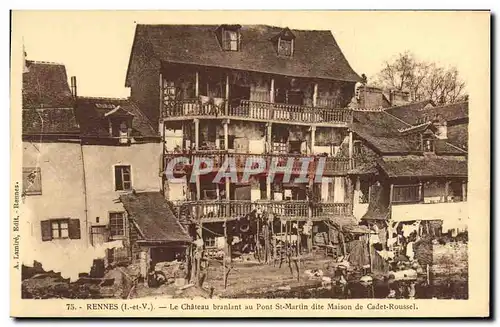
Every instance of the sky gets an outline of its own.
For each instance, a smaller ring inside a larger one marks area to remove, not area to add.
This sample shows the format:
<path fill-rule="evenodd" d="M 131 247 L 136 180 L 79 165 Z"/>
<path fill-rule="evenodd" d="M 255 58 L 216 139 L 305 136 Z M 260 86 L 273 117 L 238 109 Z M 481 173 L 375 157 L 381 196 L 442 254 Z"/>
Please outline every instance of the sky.
<path fill-rule="evenodd" d="M 436 62 L 444 66 L 456 66 L 467 84 L 473 77 L 477 55 L 473 50 L 484 45 L 484 26 L 484 13 L 456 12 L 356 12 L 352 11 L 336 12 L 332 11 L 284 12 L 262 11 L 238 12 L 215 12 L 193 11 L 189 12 L 145 11 L 26 11 L 13 13 L 12 32 L 22 36 L 28 60 L 59 62 L 65 65 L 69 76 L 77 76 L 79 96 L 128 97 L 131 91 L 125 86 L 125 77 L 136 24 L 217 24 L 228 23 L 251 24 L 266 24 L 299 29 L 330 30 L 353 69 L 359 74 L 365 73 L 370 80 L 382 67 L 384 62 L 407 50 L 413 52 L 418 59 Z"/>

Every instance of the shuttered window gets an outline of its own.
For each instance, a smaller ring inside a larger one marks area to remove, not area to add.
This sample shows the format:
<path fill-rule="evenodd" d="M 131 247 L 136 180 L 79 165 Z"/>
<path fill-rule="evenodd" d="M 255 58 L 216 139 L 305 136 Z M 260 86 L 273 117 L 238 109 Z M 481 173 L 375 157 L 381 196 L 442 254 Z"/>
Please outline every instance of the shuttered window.
<path fill-rule="evenodd" d="M 114 167 L 115 173 L 115 190 L 120 191 L 130 190 L 132 189 L 131 178 L 131 168 L 130 166 L 120 165 L 121 166 L 116 166 Z"/>
<path fill-rule="evenodd" d="M 109 215 L 109 225 L 110 237 L 124 236 L 125 235 L 124 214 L 123 212 L 110 212 Z"/>
<path fill-rule="evenodd" d="M 80 223 L 80 219 L 74 219 L 64 218 L 62 219 L 54 219 L 41 221 L 41 227 L 42 241 L 48 241 L 56 239 L 81 239 Z"/>
<path fill-rule="evenodd" d="M 23 167 L 23 193 L 26 195 L 42 195 L 41 174 L 41 169 L 38 167 Z"/>

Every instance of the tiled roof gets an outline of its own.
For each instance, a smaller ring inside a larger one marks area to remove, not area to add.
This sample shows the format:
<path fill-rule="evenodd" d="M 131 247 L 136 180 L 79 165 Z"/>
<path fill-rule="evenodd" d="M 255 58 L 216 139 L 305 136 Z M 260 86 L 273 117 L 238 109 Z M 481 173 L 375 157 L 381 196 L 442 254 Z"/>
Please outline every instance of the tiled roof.
<path fill-rule="evenodd" d="M 421 153 L 420 133 L 433 126 L 429 124 L 424 124 L 417 126 L 413 126 L 406 124 L 401 120 L 385 111 L 354 111 L 354 118 L 352 126 L 353 131 L 373 146 L 380 154 L 398 154 Z M 438 154 L 466 154 L 466 152 L 444 140 L 435 139 L 435 152 Z"/>
<path fill-rule="evenodd" d="M 416 176 L 423 177 L 467 177 L 467 159 L 465 158 L 432 156 L 405 156 L 403 157 L 384 157 L 380 164 L 381 168 L 387 173 L 389 177 L 412 177 Z"/>
<path fill-rule="evenodd" d="M 192 241 L 186 230 L 180 225 L 170 208 L 166 199 L 158 192 L 145 192 L 141 193 L 120 195 L 120 200 L 123 204 L 130 218 L 134 220 L 140 230 L 144 241 L 169 243 L 170 242 L 183 242 L 187 243 Z"/>
<path fill-rule="evenodd" d="M 23 74 L 23 78 L 22 101 L 23 109 L 44 108 L 73 108 L 73 98 L 68 83 L 65 65 L 45 62 L 25 61 L 28 71 Z"/>
<path fill-rule="evenodd" d="M 144 54 L 166 62 L 193 64 L 284 75 L 298 77 L 330 79 L 357 82 L 362 80 L 348 63 L 331 32 L 314 30 L 290 30 L 295 37 L 294 44 L 294 52 L 292 57 L 283 57 L 276 54 L 275 38 L 284 28 L 264 25 L 250 25 L 242 26 L 240 30 L 241 38 L 241 47 L 239 51 L 223 51 L 216 36 L 216 31 L 219 25 L 137 25 L 130 59 L 126 85 L 129 86 L 130 73 L 137 70 L 132 67 L 141 64 L 134 59 Z M 141 49 L 151 49 L 146 53 L 139 53 Z"/>
<path fill-rule="evenodd" d="M 80 130 L 73 109 L 74 101 L 68 84 L 65 66 L 60 64 L 46 62 L 26 61 L 27 70 L 23 74 L 22 105 L 22 131 L 23 135 L 55 134 L 70 134 L 74 135 L 79 134 Z"/>
<path fill-rule="evenodd" d="M 153 137 L 158 136 L 147 118 L 134 102 L 130 101 L 129 99 L 115 98 L 82 97 L 78 97 L 76 113 L 82 129 L 82 134 L 86 136 L 100 136 L 105 137 L 110 136 L 109 131 L 108 121 L 105 117 L 106 114 L 119 107 L 120 109 L 133 115 L 132 126 L 132 136 L 138 136 Z"/>
<path fill-rule="evenodd" d="M 446 121 L 452 121 L 454 120 L 468 118 L 468 101 L 449 104 L 441 106 L 433 106 L 432 100 L 427 100 L 425 101 L 417 102 L 406 105 L 394 107 L 386 109 L 387 112 L 410 124 L 414 125 L 421 121 L 422 118 L 426 118 L 427 121 L 431 120 L 438 114 Z M 427 105 L 431 103 L 431 107 Z"/>
<path fill-rule="evenodd" d="M 381 153 L 405 153 L 418 151 L 419 143 L 410 136 L 403 136 L 398 130 L 410 126 L 383 111 L 357 111 L 353 113 L 354 117 L 352 128 L 354 132 L 371 144 Z"/>
<path fill-rule="evenodd" d="M 22 109 L 22 131 L 23 135 L 58 134 L 68 134 L 77 135 L 80 133 L 80 129 L 75 117 L 73 108 L 64 109 L 66 108 L 53 108 L 51 109 Z"/>

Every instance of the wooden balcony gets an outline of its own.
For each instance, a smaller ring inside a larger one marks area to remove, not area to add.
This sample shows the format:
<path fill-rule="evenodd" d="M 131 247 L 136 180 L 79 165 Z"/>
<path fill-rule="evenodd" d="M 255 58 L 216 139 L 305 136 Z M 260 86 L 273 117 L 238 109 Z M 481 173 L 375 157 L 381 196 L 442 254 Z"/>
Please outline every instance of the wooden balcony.
<path fill-rule="evenodd" d="M 258 154 L 234 153 L 223 150 L 217 150 L 213 151 L 199 151 L 188 153 L 173 153 L 164 155 L 163 165 L 166 169 L 168 163 L 176 157 L 185 157 L 189 159 L 189 164 L 177 164 L 173 170 L 175 174 L 186 174 L 191 170 L 196 158 L 206 158 L 212 160 L 213 164 L 213 170 L 216 171 L 221 168 L 226 157 L 234 159 L 238 173 L 244 171 L 247 160 L 253 159 L 264 158 L 266 165 L 266 169 L 263 173 L 267 172 L 273 161 L 277 163 L 277 167 L 286 167 L 289 159 L 294 158 L 291 175 L 300 175 L 302 167 L 302 158 L 313 158 L 308 167 L 308 174 L 314 175 L 316 168 L 321 157 L 317 156 L 313 156 L 292 154 Z M 350 168 L 350 162 L 349 158 L 337 157 L 326 157 L 326 160 L 323 174 L 326 176 L 345 175 Z"/>
<path fill-rule="evenodd" d="M 316 107 L 246 100 L 242 100 L 236 103 L 231 103 L 226 113 L 225 103 L 203 103 L 196 99 L 189 99 L 164 103 L 162 117 L 166 120 L 177 120 L 197 118 L 231 118 L 255 121 L 272 122 L 280 122 L 307 125 L 314 124 L 328 126 L 345 126 L 352 118 L 352 111 L 348 109 L 339 109 Z"/>
<path fill-rule="evenodd" d="M 308 200 L 288 201 L 272 201 L 262 200 L 256 201 L 232 200 L 214 200 L 216 201 L 205 200 L 201 201 L 192 201 L 180 202 L 175 205 L 178 217 L 182 215 L 184 219 L 199 220 L 206 223 L 230 220 L 235 220 L 246 216 L 253 212 L 262 214 L 273 215 L 274 219 L 289 220 L 289 221 L 310 219 L 315 220 L 323 220 L 338 216 L 345 216 L 349 215 L 349 205 L 346 203 L 320 203 L 312 210 Z"/>

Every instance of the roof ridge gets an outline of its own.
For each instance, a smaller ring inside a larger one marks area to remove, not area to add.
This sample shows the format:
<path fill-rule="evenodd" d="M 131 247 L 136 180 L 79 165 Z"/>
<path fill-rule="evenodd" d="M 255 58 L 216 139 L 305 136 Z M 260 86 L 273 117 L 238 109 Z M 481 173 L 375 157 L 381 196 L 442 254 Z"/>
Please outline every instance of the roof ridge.
<path fill-rule="evenodd" d="M 411 102 L 405 103 L 407 104 L 402 104 L 389 107 L 383 109 L 385 110 L 394 109 L 407 106 L 416 104 L 426 102 L 434 102 L 430 99 L 428 99 L 424 100 Z"/>
<path fill-rule="evenodd" d="M 467 151 L 451 143 L 446 141 L 446 144 L 449 145 L 454 148 L 463 152 L 464 153 L 468 153 Z"/>
<path fill-rule="evenodd" d="M 127 98 L 111 97 L 102 97 L 84 96 L 78 96 L 78 99 L 84 99 L 101 100 L 115 100 L 126 101 L 130 101 L 130 98 L 126 97 Z"/>
<path fill-rule="evenodd" d="M 405 132 L 415 128 L 423 127 L 422 126 L 431 124 L 431 122 L 429 121 L 427 122 L 425 122 L 418 125 L 413 125 L 409 127 L 405 128 L 401 128 L 397 130 L 400 132 Z"/>
<path fill-rule="evenodd" d="M 385 110 L 381 111 L 393 118 L 408 126 L 412 126 L 412 125 L 408 123 L 393 115 L 389 113 Z"/>
<path fill-rule="evenodd" d="M 30 60 L 26 60 L 27 62 L 37 64 L 44 64 L 51 65 L 66 66 L 62 63 L 46 61 L 40 61 Z"/>

